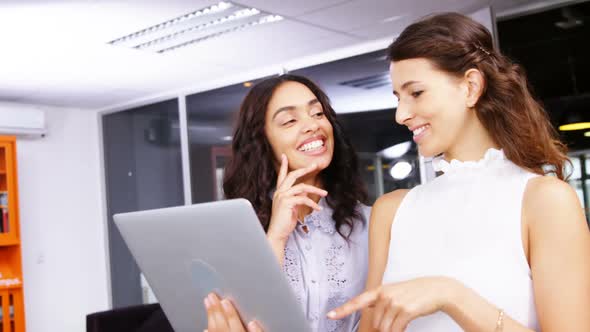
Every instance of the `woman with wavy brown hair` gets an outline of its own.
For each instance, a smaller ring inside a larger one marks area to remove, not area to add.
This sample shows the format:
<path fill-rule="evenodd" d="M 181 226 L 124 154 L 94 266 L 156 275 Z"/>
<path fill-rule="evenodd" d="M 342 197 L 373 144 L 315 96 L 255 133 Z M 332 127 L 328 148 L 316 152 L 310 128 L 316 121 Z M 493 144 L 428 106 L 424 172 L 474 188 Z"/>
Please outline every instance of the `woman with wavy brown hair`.
<path fill-rule="evenodd" d="M 435 169 L 443 174 L 432 181 L 409 190 L 401 190 L 384 195 L 374 205 L 370 223 L 369 270 L 366 292 L 330 313 L 330 317 L 339 319 L 364 307 L 360 331 L 526 331 L 590 331 L 590 234 L 576 193 L 564 180 L 564 165 L 567 161 L 565 146 L 560 142 L 542 107 L 533 97 L 522 69 L 494 48 L 491 34 L 482 25 L 467 17 L 453 12 L 428 17 L 407 27 L 389 48 L 390 68 L 394 95 L 400 100 L 395 114 L 397 122 L 408 127 L 423 156 L 432 157 Z"/>
<path fill-rule="evenodd" d="M 325 313 L 361 292 L 364 287 L 368 265 L 367 222 L 369 213 L 366 190 L 361 178 L 356 155 L 337 120 L 326 94 L 308 78 L 292 75 L 284 75 L 265 80 L 252 87 L 242 103 L 232 143 L 232 156 L 227 166 L 224 181 L 224 192 L 227 198 L 246 198 L 251 202 L 267 235 L 268 240 L 314 331 L 355 331 L 361 315 L 355 315 L 339 320 L 328 320 Z M 213 293 L 205 301 L 209 319 L 209 332 L 243 330 L 240 320 L 228 299 L 221 300 Z M 252 332 L 260 329 L 255 322 L 247 326 Z"/>

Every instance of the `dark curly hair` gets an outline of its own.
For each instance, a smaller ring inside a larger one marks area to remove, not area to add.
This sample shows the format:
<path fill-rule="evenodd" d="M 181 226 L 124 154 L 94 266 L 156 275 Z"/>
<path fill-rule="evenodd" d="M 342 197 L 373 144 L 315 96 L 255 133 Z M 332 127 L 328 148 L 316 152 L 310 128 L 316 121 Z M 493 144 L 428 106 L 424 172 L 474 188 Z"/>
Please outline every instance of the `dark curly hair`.
<path fill-rule="evenodd" d="M 283 75 L 265 80 L 253 86 L 241 104 L 232 144 L 232 155 L 226 166 L 223 187 L 226 198 L 245 198 L 251 202 L 265 231 L 268 231 L 272 209 L 272 201 L 271 192 L 276 186 L 277 175 L 273 151 L 265 134 L 265 117 L 269 102 L 277 88 L 285 82 L 298 82 L 309 88 L 322 105 L 325 115 L 333 127 L 334 143 L 334 151 L 331 164 L 319 174 L 328 193 L 325 201 L 332 209 L 337 231 L 342 236 L 347 239 L 354 227 L 353 220 L 360 218 L 361 211 L 357 208 L 359 202 L 367 204 L 367 192 L 360 175 L 357 156 L 350 142 L 345 135 L 327 96 L 315 83 L 305 77 L 293 75 Z M 345 236 L 343 229 L 345 224 L 349 229 Z"/>

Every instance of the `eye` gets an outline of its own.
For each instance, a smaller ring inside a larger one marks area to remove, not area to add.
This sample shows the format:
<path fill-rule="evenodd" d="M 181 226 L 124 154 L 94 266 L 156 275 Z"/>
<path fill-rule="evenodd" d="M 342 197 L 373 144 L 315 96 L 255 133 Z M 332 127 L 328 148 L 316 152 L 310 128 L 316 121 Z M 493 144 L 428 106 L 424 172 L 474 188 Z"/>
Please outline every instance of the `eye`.
<path fill-rule="evenodd" d="M 424 91 L 415 91 L 417 92 L 413 92 L 411 95 L 415 98 L 419 97 L 423 92 Z"/>
<path fill-rule="evenodd" d="M 324 112 L 320 110 L 321 111 L 315 111 L 313 114 L 314 117 L 320 118 L 324 116 Z"/>
<path fill-rule="evenodd" d="M 292 119 L 288 120 L 282 123 L 281 126 L 285 126 L 295 123 L 296 121 L 295 119 Z"/>

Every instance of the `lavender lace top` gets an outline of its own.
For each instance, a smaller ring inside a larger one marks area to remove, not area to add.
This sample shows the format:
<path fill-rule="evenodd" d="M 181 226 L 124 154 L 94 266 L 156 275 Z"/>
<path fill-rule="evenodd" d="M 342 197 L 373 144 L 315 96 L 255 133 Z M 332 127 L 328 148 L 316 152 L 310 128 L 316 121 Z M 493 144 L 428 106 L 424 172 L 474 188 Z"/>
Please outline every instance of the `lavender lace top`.
<path fill-rule="evenodd" d="M 318 204 L 324 208 L 320 211 L 315 211 L 305 217 L 304 224 L 298 225 L 288 240 L 285 250 L 284 271 L 291 286 L 311 326 L 313 331 L 330 332 L 357 331 L 360 313 L 356 313 L 343 319 L 335 321 L 329 319 L 325 316 L 329 311 L 343 304 L 364 290 L 368 266 L 368 222 L 371 208 L 359 203 L 358 207 L 362 220 L 355 220 L 353 230 L 348 242 L 338 234 L 332 215 L 333 211 L 322 198 Z"/>

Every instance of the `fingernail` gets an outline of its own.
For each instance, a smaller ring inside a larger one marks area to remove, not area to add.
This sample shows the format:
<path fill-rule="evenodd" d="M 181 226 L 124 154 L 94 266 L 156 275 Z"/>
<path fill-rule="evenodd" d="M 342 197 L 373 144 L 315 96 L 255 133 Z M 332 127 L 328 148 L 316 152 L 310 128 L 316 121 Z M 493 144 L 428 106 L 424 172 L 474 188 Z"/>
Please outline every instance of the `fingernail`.
<path fill-rule="evenodd" d="M 327 317 L 332 319 L 335 318 L 336 314 L 336 312 L 335 311 L 331 311 L 327 313 Z"/>
<path fill-rule="evenodd" d="M 255 321 L 252 321 L 248 323 L 248 328 L 251 330 L 256 330 L 258 327 Z"/>
<path fill-rule="evenodd" d="M 228 300 L 225 299 L 221 301 L 222 307 L 227 311 L 231 310 L 230 309 L 230 304 Z"/>
<path fill-rule="evenodd" d="M 211 304 L 215 302 L 216 298 L 215 300 L 215 295 L 212 293 L 208 295 L 208 298 Z"/>
<path fill-rule="evenodd" d="M 205 298 L 204 300 L 204 304 L 207 309 L 209 309 L 210 305 L 210 303 L 208 299 L 209 298 Z"/>

